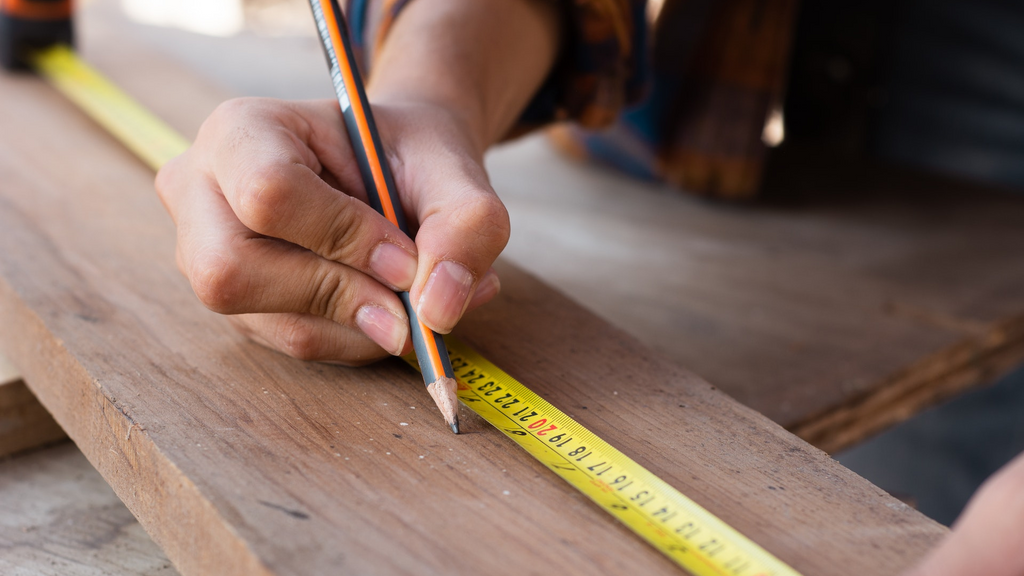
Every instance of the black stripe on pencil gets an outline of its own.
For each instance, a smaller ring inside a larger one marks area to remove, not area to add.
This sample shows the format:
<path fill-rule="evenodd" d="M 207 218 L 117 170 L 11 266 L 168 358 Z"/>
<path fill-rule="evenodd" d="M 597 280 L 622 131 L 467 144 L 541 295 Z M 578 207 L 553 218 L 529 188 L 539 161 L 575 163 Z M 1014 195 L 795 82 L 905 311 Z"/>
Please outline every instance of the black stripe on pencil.
<path fill-rule="evenodd" d="M 371 205 L 407 235 L 409 231 L 391 171 L 388 164 L 356 64 L 344 17 L 336 0 L 309 0 L 324 49 L 350 141 L 355 154 Z M 415 352 L 427 389 L 453 432 L 459 433 L 456 384 L 443 338 L 419 321 L 407 291 L 399 294 L 409 318 Z"/>

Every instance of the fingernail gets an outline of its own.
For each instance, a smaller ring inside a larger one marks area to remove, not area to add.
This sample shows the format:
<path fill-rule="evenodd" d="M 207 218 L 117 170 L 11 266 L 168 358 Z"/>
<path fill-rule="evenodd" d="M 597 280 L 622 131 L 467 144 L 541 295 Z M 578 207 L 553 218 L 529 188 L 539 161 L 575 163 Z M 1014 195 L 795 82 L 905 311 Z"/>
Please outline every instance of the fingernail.
<path fill-rule="evenodd" d="M 372 253 L 369 265 L 371 269 L 384 280 L 400 290 L 409 290 L 415 278 L 417 267 L 417 261 L 415 257 L 400 247 L 389 242 L 381 242 Z"/>
<path fill-rule="evenodd" d="M 356 324 L 364 333 L 385 350 L 394 355 L 401 354 L 408 336 L 408 321 L 395 315 L 386 309 L 375 305 L 367 305 L 360 308 L 356 314 Z"/>
<path fill-rule="evenodd" d="M 441 261 L 436 264 L 427 281 L 417 305 L 417 313 L 421 321 L 441 333 L 449 333 L 460 317 L 466 306 L 474 280 L 473 275 L 462 265 L 449 261 Z"/>
<path fill-rule="evenodd" d="M 497 274 L 491 269 L 478 284 L 476 289 L 467 307 L 467 311 L 473 309 L 487 302 L 500 292 L 500 280 Z"/>

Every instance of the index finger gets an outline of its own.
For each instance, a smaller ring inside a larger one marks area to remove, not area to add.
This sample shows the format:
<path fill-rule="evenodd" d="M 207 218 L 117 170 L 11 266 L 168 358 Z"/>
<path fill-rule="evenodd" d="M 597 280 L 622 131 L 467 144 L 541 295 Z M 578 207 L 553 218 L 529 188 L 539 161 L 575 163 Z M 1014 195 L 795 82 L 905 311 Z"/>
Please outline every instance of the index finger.
<path fill-rule="evenodd" d="M 287 120 L 267 118 L 247 122 L 244 137 L 235 139 L 232 145 L 219 147 L 213 162 L 214 178 L 238 219 L 248 228 L 260 234 L 282 239 L 309 249 L 324 258 L 341 263 L 361 271 L 397 290 L 408 290 L 415 278 L 417 262 L 415 243 L 385 218 L 359 199 L 332 186 L 320 176 L 321 165 L 307 139 L 317 137 L 302 125 L 290 126 Z M 344 129 L 339 116 L 338 130 Z M 352 181 L 351 174 L 341 180 Z M 343 182 L 353 186 L 362 186 L 353 182 Z M 356 165 L 354 157 L 349 165 Z"/>

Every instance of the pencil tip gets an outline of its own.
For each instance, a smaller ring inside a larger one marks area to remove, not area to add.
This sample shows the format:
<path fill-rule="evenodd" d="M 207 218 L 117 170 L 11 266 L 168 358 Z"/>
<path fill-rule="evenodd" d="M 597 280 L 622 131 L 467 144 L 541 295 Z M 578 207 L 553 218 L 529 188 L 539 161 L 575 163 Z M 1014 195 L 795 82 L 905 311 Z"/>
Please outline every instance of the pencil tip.
<path fill-rule="evenodd" d="M 445 421 L 456 434 L 459 430 L 458 423 L 458 416 L 457 383 L 454 379 L 442 376 L 432 383 L 427 386 L 427 390 L 430 395 L 438 406 Z"/>

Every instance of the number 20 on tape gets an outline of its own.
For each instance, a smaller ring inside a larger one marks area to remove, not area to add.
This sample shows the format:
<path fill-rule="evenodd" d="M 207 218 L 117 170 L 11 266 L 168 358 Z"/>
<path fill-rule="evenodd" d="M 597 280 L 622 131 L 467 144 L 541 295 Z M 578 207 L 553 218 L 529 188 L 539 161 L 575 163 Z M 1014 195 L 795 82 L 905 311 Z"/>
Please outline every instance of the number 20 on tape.
<path fill-rule="evenodd" d="M 488 361 L 456 338 L 447 337 L 446 341 L 458 384 L 458 396 L 462 402 L 559 476 L 683 568 L 697 576 L 800 576 L 797 572 L 600 438 Z M 405 360 L 415 367 L 415 358 L 409 355 Z"/>

